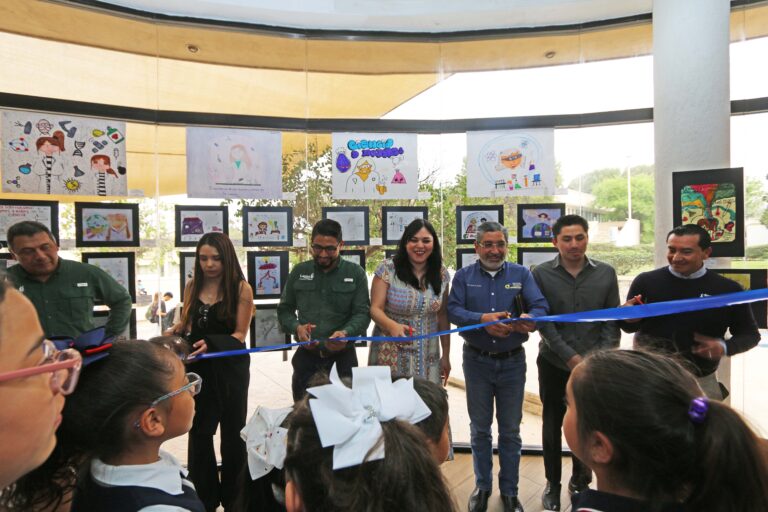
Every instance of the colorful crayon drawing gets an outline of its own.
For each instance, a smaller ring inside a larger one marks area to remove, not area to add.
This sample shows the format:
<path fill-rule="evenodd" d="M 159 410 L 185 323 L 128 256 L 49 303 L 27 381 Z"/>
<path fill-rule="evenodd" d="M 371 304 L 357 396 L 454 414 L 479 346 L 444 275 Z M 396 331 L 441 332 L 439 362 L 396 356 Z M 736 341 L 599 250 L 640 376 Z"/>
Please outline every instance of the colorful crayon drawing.
<path fill-rule="evenodd" d="M 543 241 L 550 241 L 552 237 L 552 228 L 555 222 L 561 215 L 561 210 L 558 208 L 536 208 L 534 209 L 527 209 L 523 210 L 523 216 L 522 237 L 526 239 L 540 239 Z"/>
<path fill-rule="evenodd" d="M 481 211 L 477 212 L 462 212 L 462 237 L 466 239 L 476 239 L 476 231 L 478 226 L 484 222 L 489 221 L 498 222 L 498 213 L 494 211 Z"/>
<path fill-rule="evenodd" d="M 266 256 L 260 257 L 256 260 L 256 295 L 268 295 L 279 294 L 281 289 L 281 284 L 280 280 L 281 272 L 281 262 L 279 257 Z"/>
<path fill-rule="evenodd" d="M 716 183 L 712 184 L 694 184 L 684 186 L 681 190 L 681 219 L 683 224 L 696 224 L 708 231 L 713 243 L 726 243 L 734 241 L 736 236 L 736 189 L 734 183 Z"/>

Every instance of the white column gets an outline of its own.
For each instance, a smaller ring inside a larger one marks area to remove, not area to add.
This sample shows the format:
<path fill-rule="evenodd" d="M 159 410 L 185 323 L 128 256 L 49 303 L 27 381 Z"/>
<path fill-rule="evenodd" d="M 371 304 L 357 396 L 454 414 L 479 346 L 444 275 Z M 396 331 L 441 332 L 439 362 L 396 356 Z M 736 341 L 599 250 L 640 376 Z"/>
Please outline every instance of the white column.
<path fill-rule="evenodd" d="M 730 167 L 729 31 L 730 2 L 726 0 L 655 0 L 653 10 L 655 171 L 656 207 L 655 234 L 655 260 L 657 267 L 666 264 L 665 236 L 672 228 L 672 172 Z"/>

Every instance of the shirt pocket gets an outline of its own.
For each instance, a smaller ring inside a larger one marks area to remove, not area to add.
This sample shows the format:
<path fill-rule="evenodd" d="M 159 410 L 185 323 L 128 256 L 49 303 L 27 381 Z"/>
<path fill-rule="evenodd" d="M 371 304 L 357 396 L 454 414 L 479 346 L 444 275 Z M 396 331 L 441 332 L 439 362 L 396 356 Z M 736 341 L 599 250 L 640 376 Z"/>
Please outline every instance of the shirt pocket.
<path fill-rule="evenodd" d="M 341 314 L 346 314 L 353 308 L 353 300 L 356 289 L 356 286 L 354 282 L 335 282 L 331 288 L 332 292 L 331 303 L 333 304 L 335 311 Z"/>
<path fill-rule="evenodd" d="M 313 280 L 309 281 L 301 280 L 294 281 L 294 289 L 295 293 L 297 310 L 306 312 L 312 309 L 313 304 L 316 293 L 316 282 Z"/>
<path fill-rule="evenodd" d="M 66 315 L 70 318 L 74 320 L 83 316 L 91 317 L 94 301 L 93 291 L 91 286 L 80 287 L 74 286 L 61 289 L 55 296 L 56 306 L 57 311 Z"/>

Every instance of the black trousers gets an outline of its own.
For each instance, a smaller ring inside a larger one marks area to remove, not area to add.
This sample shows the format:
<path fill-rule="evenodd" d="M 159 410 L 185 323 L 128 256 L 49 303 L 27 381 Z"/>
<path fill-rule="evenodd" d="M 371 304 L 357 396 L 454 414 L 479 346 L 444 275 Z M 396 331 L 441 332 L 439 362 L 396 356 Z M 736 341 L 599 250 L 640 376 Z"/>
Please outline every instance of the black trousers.
<path fill-rule="evenodd" d="M 249 377 L 249 356 L 238 356 L 218 359 L 204 360 L 190 365 L 189 370 L 197 373 L 204 379 L 201 391 L 196 397 L 196 413 L 188 439 L 188 467 L 190 480 L 194 483 L 197 493 L 208 512 L 215 512 L 220 503 L 228 510 L 235 510 L 234 504 L 243 482 L 239 478 L 247 463 L 246 446 L 239 433 L 246 424 Z M 214 447 L 213 436 L 220 425 L 220 449 L 222 464 L 220 481 Z"/>
<path fill-rule="evenodd" d="M 338 372 L 341 377 L 351 377 L 352 368 L 358 366 L 358 361 L 355 348 L 352 346 L 338 352 L 329 354 L 325 357 L 321 357 L 319 351 L 313 351 L 303 348 L 299 348 L 295 353 L 292 359 L 293 372 L 292 379 L 292 392 L 294 401 L 297 402 L 303 398 L 305 394 L 310 380 L 319 372 L 323 372 L 328 375 L 334 363 L 336 363 Z"/>
<path fill-rule="evenodd" d="M 565 402 L 566 386 L 570 373 L 555 366 L 539 355 L 537 360 L 539 387 L 539 392 L 543 407 L 542 441 L 546 479 L 553 484 L 560 484 L 562 469 L 562 441 L 561 432 L 563 420 L 566 410 Z M 592 481 L 591 470 L 572 454 L 573 473 L 572 480 L 583 485 Z"/>

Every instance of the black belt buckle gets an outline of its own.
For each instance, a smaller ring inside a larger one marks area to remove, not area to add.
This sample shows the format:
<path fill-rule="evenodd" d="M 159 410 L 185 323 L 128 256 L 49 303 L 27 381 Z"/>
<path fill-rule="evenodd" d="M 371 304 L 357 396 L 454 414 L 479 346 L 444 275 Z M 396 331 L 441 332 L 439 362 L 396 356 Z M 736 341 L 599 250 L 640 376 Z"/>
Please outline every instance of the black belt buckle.
<path fill-rule="evenodd" d="M 522 350 L 522 346 L 516 348 L 509 351 L 501 352 L 493 352 L 482 350 L 467 343 L 465 345 L 482 356 L 488 357 L 492 359 L 506 359 L 511 357 L 517 354 Z"/>

